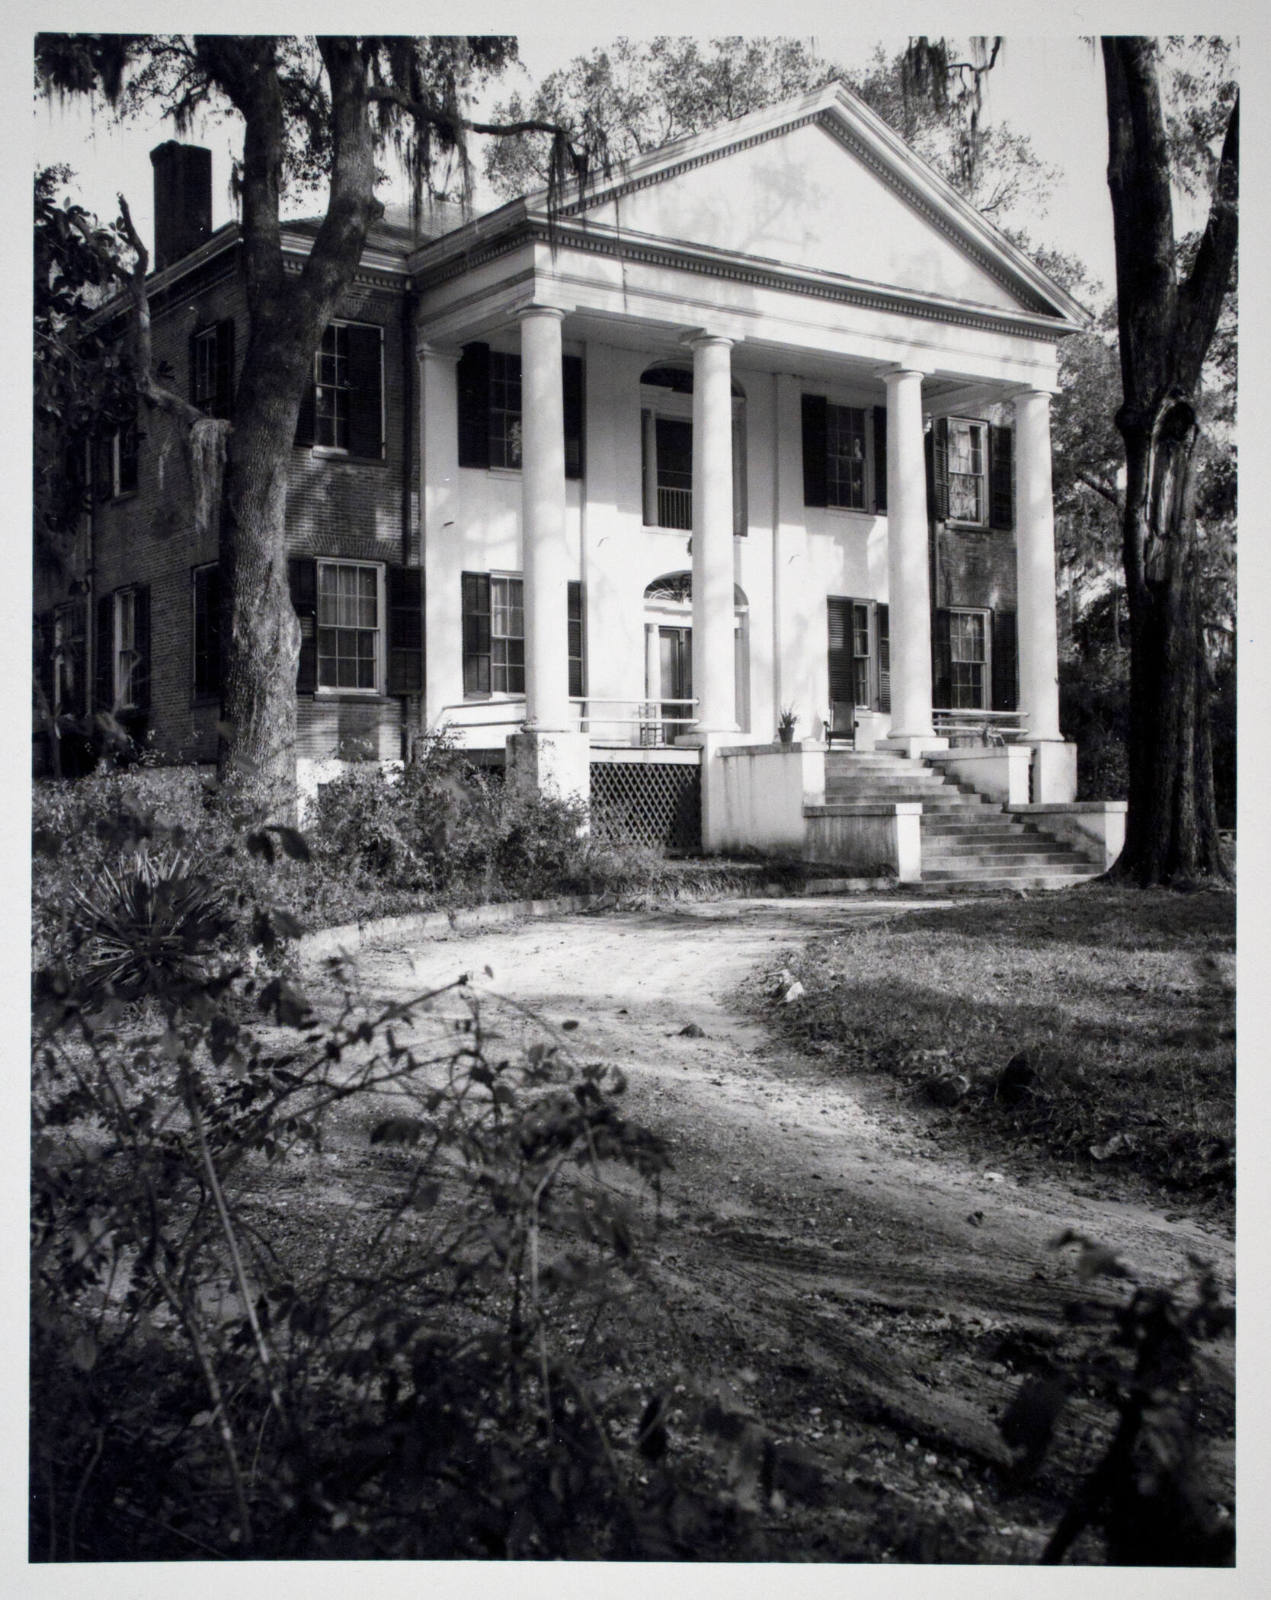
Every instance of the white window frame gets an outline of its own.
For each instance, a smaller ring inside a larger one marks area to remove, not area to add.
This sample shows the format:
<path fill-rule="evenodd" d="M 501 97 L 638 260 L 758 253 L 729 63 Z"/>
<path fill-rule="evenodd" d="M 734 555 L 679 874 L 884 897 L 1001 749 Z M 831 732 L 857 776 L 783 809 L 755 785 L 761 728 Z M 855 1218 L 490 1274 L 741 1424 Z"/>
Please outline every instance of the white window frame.
<path fill-rule="evenodd" d="M 950 655 L 950 692 L 951 710 L 989 710 L 992 702 L 992 620 L 990 611 L 982 608 L 950 607 L 949 611 Z M 983 652 L 979 660 L 969 656 L 959 656 L 956 652 L 958 619 L 974 619 L 980 623 Z M 980 670 L 980 698 L 974 703 L 960 698 L 957 669 L 959 665 L 970 667 L 978 666 Z"/>
<path fill-rule="evenodd" d="M 193 404 L 202 409 L 208 409 L 216 400 L 216 356 L 218 340 L 218 324 L 214 323 L 198 331 L 193 335 L 194 355 L 194 371 L 192 378 Z"/>
<path fill-rule="evenodd" d="M 949 522 L 964 527 L 984 528 L 989 525 L 991 487 L 989 469 L 989 424 L 983 419 L 951 416 L 947 419 L 947 464 Z M 973 458 L 978 439 L 979 468 L 968 472 L 954 471 L 954 433 L 966 429 Z M 977 484 L 978 514 L 971 516 L 955 513 L 954 477 Z"/>
<path fill-rule="evenodd" d="M 112 620 L 112 682 L 113 702 L 117 711 L 135 709 L 134 675 L 140 659 L 135 648 L 135 608 L 136 586 L 130 586 L 116 591 L 113 597 Z"/>
<path fill-rule="evenodd" d="M 387 447 L 386 378 L 385 336 L 383 325 L 348 318 L 334 318 L 327 324 L 313 358 L 311 381 L 313 400 L 313 441 L 310 447 L 316 454 L 359 460 L 372 461 L 374 457 L 351 457 L 347 443 L 348 426 L 347 395 L 351 392 L 348 384 L 323 384 L 321 380 L 321 364 L 325 353 L 322 347 L 328 332 L 356 327 L 374 329 L 379 337 L 379 405 L 381 453 L 380 460 L 384 459 Z M 320 437 L 322 417 L 320 410 L 320 393 L 323 388 L 333 388 L 347 398 L 343 424 L 346 442 L 342 444 L 324 442 Z M 347 363 L 347 353 L 341 358 L 337 351 L 331 354 Z"/>
<path fill-rule="evenodd" d="M 524 586 L 523 573 L 491 572 L 489 576 L 490 584 L 490 671 L 491 697 L 523 698 L 526 692 L 525 683 L 526 669 L 524 655 L 525 634 L 524 621 Z M 509 632 L 496 634 L 495 621 L 500 603 L 496 597 L 496 585 L 515 584 L 519 592 L 513 605 L 510 595 L 503 602 L 504 611 L 519 611 L 521 619 L 521 631 L 519 635 Z M 521 645 L 521 660 L 519 664 L 505 660 L 501 663 L 496 661 L 496 642 L 501 640 L 505 643 L 519 641 Z M 520 688 L 508 687 L 507 680 L 510 674 L 519 670 Z M 501 670 L 505 680 L 502 686 L 496 680 Z"/>
<path fill-rule="evenodd" d="M 80 648 L 79 672 L 86 671 L 86 609 L 82 602 L 69 601 L 60 604 L 54 609 L 52 648 L 53 672 L 53 713 L 55 717 L 61 715 L 64 703 L 63 687 L 65 678 L 72 697 L 76 688 L 74 644 L 78 641 Z M 78 608 L 79 632 L 75 632 L 72 627 Z"/>
<path fill-rule="evenodd" d="M 386 671 L 386 590 L 385 567 L 381 563 L 320 557 L 316 559 L 315 662 L 315 694 L 320 697 L 380 697 L 385 693 Z M 323 571 L 350 569 L 374 572 L 376 610 L 374 666 L 374 683 L 370 686 L 342 686 L 323 683 L 322 676 L 324 656 L 321 647 L 323 628 L 332 628 L 347 632 L 369 631 L 354 625 L 324 623 L 322 619 Z"/>

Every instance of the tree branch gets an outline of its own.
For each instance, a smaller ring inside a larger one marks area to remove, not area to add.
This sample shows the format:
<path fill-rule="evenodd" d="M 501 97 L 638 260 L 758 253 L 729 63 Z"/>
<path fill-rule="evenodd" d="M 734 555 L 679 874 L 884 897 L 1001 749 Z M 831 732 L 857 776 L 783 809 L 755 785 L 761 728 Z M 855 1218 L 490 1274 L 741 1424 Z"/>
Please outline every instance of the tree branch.
<path fill-rule="evenodd" d="M 1122 498 L 1114 488 L 1098 480 L 1085 472 L 1079 471 L 1076 475 L 1077 481 L 1105 499 L 1117 509 L 1118 513 L 1123 512 L 1124 507 Z"/>
<path fill-rule="evenodd" d="M 125 280 L 134 313 L 133 325 L 137 388 L 146 400 L 189 426 L 204 419 L 205 414 L 175 392 L 158 383 L 154 377 L 150 311 L 146 280 L 149 268 L 149 255 L 135 227 L 126 198 L 121 192 L 118 196 L 123 235 L 135 254 L 135 264 Z"/>
<path fill-rule="evenodd" d="M 1198 375 L 1215 330 L 1230 277 L 1238 239 L 1239 133 L 1239 99 L 1237 95 L 1227 126 L 1207 222 L 1191 273 L 1181 289 L 1179 310 L 1180 364 Z"/>

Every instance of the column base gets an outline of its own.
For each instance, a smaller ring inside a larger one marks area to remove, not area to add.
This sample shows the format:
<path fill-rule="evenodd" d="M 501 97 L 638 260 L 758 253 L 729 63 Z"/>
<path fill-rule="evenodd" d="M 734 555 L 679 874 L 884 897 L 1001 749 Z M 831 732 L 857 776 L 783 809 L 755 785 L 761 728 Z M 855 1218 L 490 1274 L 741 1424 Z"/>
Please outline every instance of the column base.
<path fill-rule="evenodd" d="M 542 796 L 586 804 L 589 798 L 590 741 L 587 734 L 576 731 L 523 730 L 508 736 L 506 742 L 507 761 L 506 780 L 522 790 Z"/>
<path fill-rule="evenodd" d="M 917 734 L 893 733 L 884 738 L 876 741 L 874 748 L 901 754 L 910 758 L 916 758 L 926 751 L 940 751 L 949 749 L 949 741 L 947 737 L 934 734 Z"/>

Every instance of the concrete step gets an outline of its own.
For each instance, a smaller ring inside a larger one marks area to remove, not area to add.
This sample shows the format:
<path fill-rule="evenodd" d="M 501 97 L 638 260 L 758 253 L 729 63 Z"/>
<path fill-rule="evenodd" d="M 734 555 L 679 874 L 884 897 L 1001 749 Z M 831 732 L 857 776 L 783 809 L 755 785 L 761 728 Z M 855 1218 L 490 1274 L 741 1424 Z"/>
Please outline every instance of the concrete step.
<path fill-rule="evenodd" d="M 982 856 L 991 859 L 1004 859 L 1033 854 L 1059 855 L 1063 858 L 1079 861 L 1085 859 L 1076 852 L 1059 843 L 1035 836 L 1011 836 L 1004 839 L 973 836 L 955 839 L 942 838 L 936 839 L 922 838 L 922 858 L 924 862 L 943 857 L 955 858 L 969 855 Z"/>
<path fill-rule="evenodd" d="M 1091 864 L 1076 862 L 1063 858 L 1054 862 L 1047 858 L 1037 861 L 1021 858 L 1018 862 L 1007 864 L 996 862 L 977 863 L 973 869 L 964 861 L 944 866 L 922 866 L 923 883 L 994 883 L 1013 884 L 1023 880 L 1040 877 L 1071 882 L 1078 882 L 1098 875 L 1099 869 Z"/>

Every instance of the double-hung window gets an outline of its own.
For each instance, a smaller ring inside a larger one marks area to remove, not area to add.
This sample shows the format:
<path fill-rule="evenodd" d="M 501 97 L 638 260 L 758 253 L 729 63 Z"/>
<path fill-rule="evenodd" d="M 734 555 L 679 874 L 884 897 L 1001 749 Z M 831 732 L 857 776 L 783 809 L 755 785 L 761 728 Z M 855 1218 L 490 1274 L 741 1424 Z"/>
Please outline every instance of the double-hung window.
<path fill-rule="evenodd" d="M 138 489 L 139 449 L 139 431 L 135 418 L 129 418 L 109 433 L 99 436 L 95 453 L 94 469 L 98 499 L 106 500 L 134 493 Z"/>
<path fill-rule="evenodd" d="M 1010 427 L 993 425 L 981 420 L 956 417 L 935 418 L 931 432 L 931 480 L 934 497 L 933 514 L 936 519 L 965 527 L 1009 531 L 1014 527 L 1013 432 Z"/>
<path fill-rule="evenodd" d="M 289 587 L 301 634 L 296 686 L 302 695 L 414 695 L 422 689 L 423 597 L 420 568 L 336 559 L 293 557 L 289 560 Z"/>
<path fill-rule="evenodd" d="M 96 610 L 95 647 L 96 660 L 94 694 L 96 704 L 104 710 L 119 712 L 143 712 L 149 709 L 150 681 L 150 590 L 148 585 L 133 585 L 99 597 Z"/>
<path fill-rule="evenodd" d="M 219 322 L 197 330 L 190 338 L 189 361 L 190 395 L 191 403 L 211 417 L 228 418 L 231 413 L 234 372 L 234 324 L 231 318 Z"/>
<path fill-rule="evenodd" d="M 950 630 L 951 700 L 952 709 L 984 709 L 988 708 L 989 668 L 988 618 L 986 612 L 950 610 L 949 619 Z"/>
<path fill-rule="evenodd" d="M 522 461 L 522 359 L 519 352 L 496 351 L 481 341 L 464 345 L 457 372 L 459 466 L 473 468 L 521 469 Z M 583 475 L 584 402 L 583 397 L 583 361 L 576 355 L 562 356 L 562 391 L 565 477 L 579 480 Z"/>
<path fill-rule="evenodd" d="M 317 562 L 317 689 L 377 692 L 381 678 L 381 568 L 370 564 L 321 561 Z"/>
<path fill-rule="evenodd" d="M 326 328 L 314 357 L 312 383 L 303 395 L 297 426 L 296 445 L 313 446 L 363 459 L 382 460 L 384 447 L 383 404 L 383 330 L 377 326 L 335 321 Z"/>
<path fill-rule="evenodd" d="M 804 505 L 880 514 L 886 510 L 886 407 L 835 403 L 823 395 L 805 394 L 801 398 Z"/>
<path fill-rule="evenodd" d="M 53 655 L 53 713 L 78 715 L 86 711 L 85 656 L 86 610 L 83 599 L 59 605 L 54 612 L 52 645 Z"/>
<path fill-rule="evenodd" d="M 465 572 L 462 576 L 463 693 L 468 699 L 500 694 L 521 695 L 525 693 L 525 638 L 522 577 L 514 575 Z M 567 587 L 567 620 L 568 694 L 576 699 L 584 694 L 584 639 L 581 583 L 571 580 Z"/>
<path fill-rule="evenodd" d="M 862 511 L 866 509 L 866 412 L 863 407 L 827 405 L 826 456 L 826 482 L 827 504 L 835 507 Z"/>

